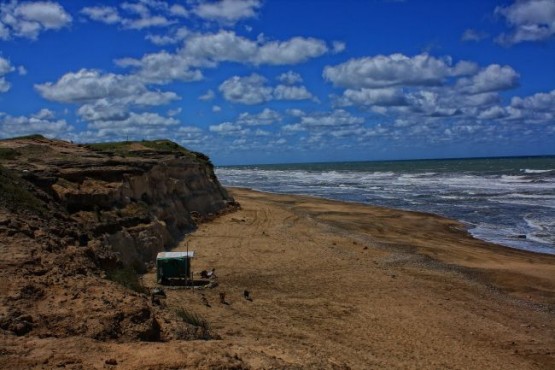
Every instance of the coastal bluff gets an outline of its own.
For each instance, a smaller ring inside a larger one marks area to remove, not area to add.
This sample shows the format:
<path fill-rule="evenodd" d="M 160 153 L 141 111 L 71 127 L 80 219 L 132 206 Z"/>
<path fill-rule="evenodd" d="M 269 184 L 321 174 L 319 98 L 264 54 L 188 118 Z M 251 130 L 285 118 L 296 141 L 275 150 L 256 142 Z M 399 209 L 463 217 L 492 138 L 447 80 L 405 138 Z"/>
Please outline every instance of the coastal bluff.
<path fill-rule="evenodd" d="M 218 181 L 209 158 L 203 154 L 189 151 L 168 140 L 79 145 L 64 141 L 47 139 L 39 135 L 0 141 L 0 222 L 1 280 L 0 327 L 4 335 L 32 335 L 40 337 L 84 336 L 96 339 L 143 340 L 159 340 L 175 337 L 177 330 L 165 330 L 162 323 L 172 326 L 176 321 L 171 314 L 153 306 L 137 282 L 138 274 L 146 272 L 158 252 L 171 249 L 200 223 L 235 209 L 239 206 Z"/>

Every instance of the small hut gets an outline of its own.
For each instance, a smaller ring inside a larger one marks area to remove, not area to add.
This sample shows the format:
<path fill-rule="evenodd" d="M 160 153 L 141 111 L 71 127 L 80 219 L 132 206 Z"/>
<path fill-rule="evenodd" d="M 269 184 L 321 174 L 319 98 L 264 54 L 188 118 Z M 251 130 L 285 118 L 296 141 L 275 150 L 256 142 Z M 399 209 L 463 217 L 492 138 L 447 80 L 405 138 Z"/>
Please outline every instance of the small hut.
<path fill-rule="evenodd" d="M 180 280 L 184 279 L 186 280 L 191 277 L 191 260 L 195 254 L 192 250 L 187 252 L 159 252 L 156 259 L 157 275 L 157 281 L 163 284 L 168 283 L 172 280 L 178 279 Z"/>

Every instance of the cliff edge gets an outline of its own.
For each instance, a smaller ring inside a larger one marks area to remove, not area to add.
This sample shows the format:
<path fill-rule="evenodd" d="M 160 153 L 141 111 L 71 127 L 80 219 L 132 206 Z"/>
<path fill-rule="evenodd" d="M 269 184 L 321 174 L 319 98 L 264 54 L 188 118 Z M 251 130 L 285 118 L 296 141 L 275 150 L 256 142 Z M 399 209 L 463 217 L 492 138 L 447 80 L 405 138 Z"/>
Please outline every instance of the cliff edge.
<path fill-rule="evenodd" d="M 40 135 L 0 141 L 0 238 L 1 266 L 0 327 L 3 335 L 35 335 L 41 337 L 83 336 L 103 340 L 161 340 L 194 336 L 172 313 L 152 304 L 137 280 L 137 273 L 145 272 L 153 263 L 157 253 L 171 248 L 199 223 L 235 209 L 239 206 L 219 183 L 209 158 L 202 154 L 189 151 L 170 141 L 165 140 L 78 145 L 63 141 L 46 139 Z"/>

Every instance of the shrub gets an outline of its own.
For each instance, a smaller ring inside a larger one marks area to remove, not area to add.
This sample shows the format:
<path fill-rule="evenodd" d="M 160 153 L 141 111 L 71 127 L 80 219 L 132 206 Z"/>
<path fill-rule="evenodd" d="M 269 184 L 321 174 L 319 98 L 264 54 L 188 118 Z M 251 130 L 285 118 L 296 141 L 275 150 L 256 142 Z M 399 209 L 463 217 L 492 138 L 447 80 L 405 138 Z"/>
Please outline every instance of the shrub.
<path fill-rule="evenodd" d="M 125 266 L 112 269 L 107 271 L 107 278 L 124 286 L 134 291 L 139 293 L 148 294 L 148 289 L 143 286 L 140 281 L 138 272 L 134 268 L 129 266 Z"/>
<path fill-rule="evenodd" d="M 177 315 L 186 323 L 194 327 L 200 332 L 195 334 L 200 339 L 208 340 L 215 338 L 211 333 L 210 325 L 206 319 L 195 313 L 186 310 L 181 308 L 176 311 Z"/>

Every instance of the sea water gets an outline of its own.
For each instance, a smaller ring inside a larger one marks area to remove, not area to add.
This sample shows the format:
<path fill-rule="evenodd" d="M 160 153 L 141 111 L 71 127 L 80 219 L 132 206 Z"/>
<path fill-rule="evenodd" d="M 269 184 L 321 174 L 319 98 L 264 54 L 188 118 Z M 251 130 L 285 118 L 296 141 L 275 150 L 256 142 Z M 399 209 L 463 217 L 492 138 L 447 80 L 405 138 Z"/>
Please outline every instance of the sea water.
<path fill-rule="evenodd" d="M 219 167 L 215 172 L 224 186 L 237 186 L 278 193 L 308 195 L 344 201 L 349 201 L 400 209 L 428 212 L 459 220 L 467 224 L 469 232 L 477 238 L 514 248 L 555 255 L 555 157 L 520 157 L 516 158 L 499 158 L 366 162 L 291 164 Z"/>

